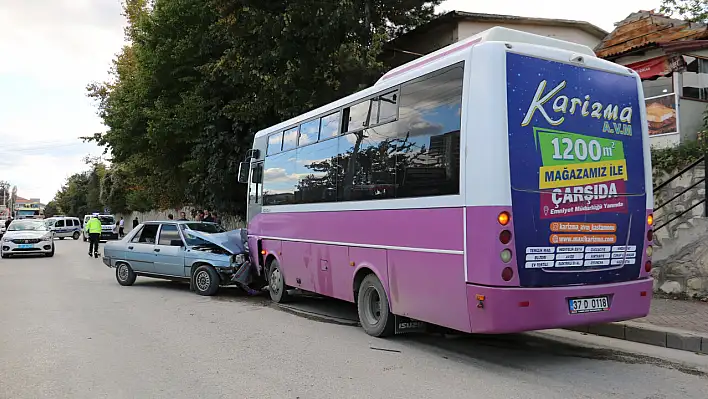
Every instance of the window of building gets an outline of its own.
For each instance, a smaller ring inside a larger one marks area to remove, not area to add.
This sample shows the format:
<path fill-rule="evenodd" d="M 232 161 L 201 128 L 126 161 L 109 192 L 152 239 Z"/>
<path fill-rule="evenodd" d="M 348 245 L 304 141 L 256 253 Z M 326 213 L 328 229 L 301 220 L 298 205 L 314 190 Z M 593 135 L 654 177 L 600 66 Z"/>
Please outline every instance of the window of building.
<path fill-rule="evenodd" d="M 297 178 L 295 174 L 296 156 L 296 152 L 291 151 L 289 152 L 283 152 L 266 158 L 264 168 L 263 193 L 264 205 L 275 205 L 290 204 L 294 202 L 294 194 L 297 183 Z"/>
<path fill-rule="evenodd" d="M 406 84 L 401 87 L 399 118 L 397 125 L 397 139 L 395 143 L 397 156 L 396 185 L 396 198 L 447 195 L 459 194 L 461 108 L 463 81 L 463 63 L 434 72 Z"/>
<path fill-rule="evenodd" d="M 172 246 L 174 241 L 178 241 L 181 243 L 182 241 L 176 225 L 170 224 L 163 224 L 160 231 L 158 245 Z M 180 246 L 175 242 L 176 246 Z"/>
<path fill-rule="evenodd" d="M 320 133 L 320 140 L 337 136 L 340 132 L 340 112 L 336 112 L 321 118 Z"/>
<path fill-rule="evenodd" d="M 302 146 L 310 144 L 315 142 L 319 140 L 320 127 L 321 119 L 316 119 L 311 121 L 304 123 L 300 126 L 300 130 L 299 137 L 298 146 Z"/>
<path fill-rule="evenodd" d="M 683 73 L 683 89 L 682 96 L 702 100 L 708 100 L 708 60 L 689 56 L 684 56 L 687 65 L 686 69 Z"/>
<path fill-rule="evenodd" d="M 657 96 L 669 94 L 674 92 L 673 87 L 673 77 L 658 77 L 657 79 L 651 80 L 643 80 L 642 83 L 645 98 L 655 97 Z"/>
<path fill-rule="evenodd" d="M 267 155 L 275 154 L 280 152 L 282 148 L 283 136 L 283 132 L 277 133 L 272 135 L 268 137 L 267 148 Z"/>
<path fill-rule="evenodd" d="M 284 132 L 282 151 L 287 151 L 296 148 L 298 139 L 298 131 L 299 131 L 298 127 L 294 127 Z"/>
<path fill-rule="evenodd" d="M 308 203 L 331 202 L 336 201 L 337 195 L 337 183 L 340 174 L 338 160 L 338 139 L 322 141 L 308 146 L 298 148 L 295 170 L 295 176 L 297 176 L 297 186 L 295 194 L 295 201 L 298 203 Z"/>

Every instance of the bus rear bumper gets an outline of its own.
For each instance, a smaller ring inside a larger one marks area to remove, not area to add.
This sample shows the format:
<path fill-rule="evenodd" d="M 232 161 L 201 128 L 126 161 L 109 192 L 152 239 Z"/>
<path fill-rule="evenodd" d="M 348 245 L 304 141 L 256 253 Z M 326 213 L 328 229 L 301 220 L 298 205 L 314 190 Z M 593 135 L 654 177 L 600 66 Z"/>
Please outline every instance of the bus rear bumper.
<path fill-rule="evenodd" d="M 646 278 L 628 282 L 598 285 L 537 288 L 522 288 L 490 287 L 467 284 L 467 292 L 471 329 L 471 333 L 511 333 L 535 330 L 571 327 L 633 319 L 646 316 L 649 312 L 652 295 L 653 279 Z M 609 300 L 609 310 L 589 313 L 571 313 L 569 302 L 570 298 L 597 297 L 607 296 Z"/>

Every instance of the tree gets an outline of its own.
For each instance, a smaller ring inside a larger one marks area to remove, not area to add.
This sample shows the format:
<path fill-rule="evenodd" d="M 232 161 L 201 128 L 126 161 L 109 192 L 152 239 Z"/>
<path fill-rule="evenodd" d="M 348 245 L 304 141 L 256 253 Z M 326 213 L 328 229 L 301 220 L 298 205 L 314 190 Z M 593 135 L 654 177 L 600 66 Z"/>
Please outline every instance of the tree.
<path fill-rule="evenodd" d="M 71 175 L 63 186 L 57 193 L 52 201 L 57 210 L 66 215 L 80 217 L 89 213 L 102 211 L 105 205 L 100 199 L 101 185 L 101 181 L 106 172 L 106 168 L 104 164 L 96 162 L 92 164 L 89 170 Z"/>
<path fill-rule="evenodd" d="M 120 168 L 126 188 L 126 207 L 133 209 L 150 205 L 165 208 L 189 203 L 232 214 L 244 213 L 246 187 L 236 183 L 238 166 L 258 130 L 349 94 L 375 81 L 384 69 L 377 59 L 383 42 L 429 19 L 440 0 L 346 0 L 342 1 L 296 0 L 285 2 L 266 0 L 128 0 L 123 8 L 129 24 L 125 32 L 129 43 L 114 62 L 111 81 L 89 85 L 89 95 L 97 101 L 99 114 L 109 130 L 87 138 L 110 149 L 112 168 Z"/>
<path fill-rule="evenodd" d="M 59 208 L 56 202 L 57 201 L 51 200 L 53 201 L 48 202 L 45 207 L 44 210 L 44 216 L 47 218 L 52 217 L 60 213 Z"/>
<path fill-rule="evenodd" d="M 708 0 L 662 0 L 660 11 L 669 15 L 679 17 L 679 18 L 694 22 L 708 22 Z"/>

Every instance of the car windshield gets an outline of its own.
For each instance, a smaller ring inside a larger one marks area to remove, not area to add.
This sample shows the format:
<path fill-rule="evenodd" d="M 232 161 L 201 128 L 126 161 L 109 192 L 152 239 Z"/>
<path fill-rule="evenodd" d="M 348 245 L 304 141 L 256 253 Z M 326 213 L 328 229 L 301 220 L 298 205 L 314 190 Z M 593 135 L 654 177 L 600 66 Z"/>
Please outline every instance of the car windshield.
<path fill-rule="evenodd" d="M 7 231 L 46 231 L 47 227 L 45 223 L 41 221 L 15 221 L 10 224 Z"/>
<path fill-rule="evenodd" d="M 115 218 L 112 216 L 100 216 L 98 217 L 100 220 L 102 225 L 114 225 L 115 223 Z"/>

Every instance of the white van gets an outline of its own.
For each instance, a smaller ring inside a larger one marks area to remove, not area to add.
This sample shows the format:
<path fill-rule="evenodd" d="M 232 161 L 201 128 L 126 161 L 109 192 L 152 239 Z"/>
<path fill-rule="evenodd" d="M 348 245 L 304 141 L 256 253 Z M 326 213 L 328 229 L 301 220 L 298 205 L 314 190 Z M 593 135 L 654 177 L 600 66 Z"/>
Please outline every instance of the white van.
<path fill-rule="evenodd" d="M 114 239 L 118 239 L 118 233 L 116 227 L 116 220 L 114 215 L 108 214 L 100 214 L 96 216 L 100 219 L 102 225 L 102 229 L 100 239 L 103 240 Z M 83 237 L 83 241 L 88 241 L 88 233 L 82 228 L 81 233 Z M 84 217 L 83 226 L 85 226 L 88 221 L 91 217 L 91 215 L 85 215 Z"/>
<path fill-rule="evenodd" d="M 59 217 L 55 216 L 45 220 L 47 227 L 55 233 L 55 237 L 58 237 L 61 241 L 65 238 L 73 238 L 74 240 L 78 240 L 81 234 L 81 229 L 82 225 L 79 219 L 75 217 Z"/>

